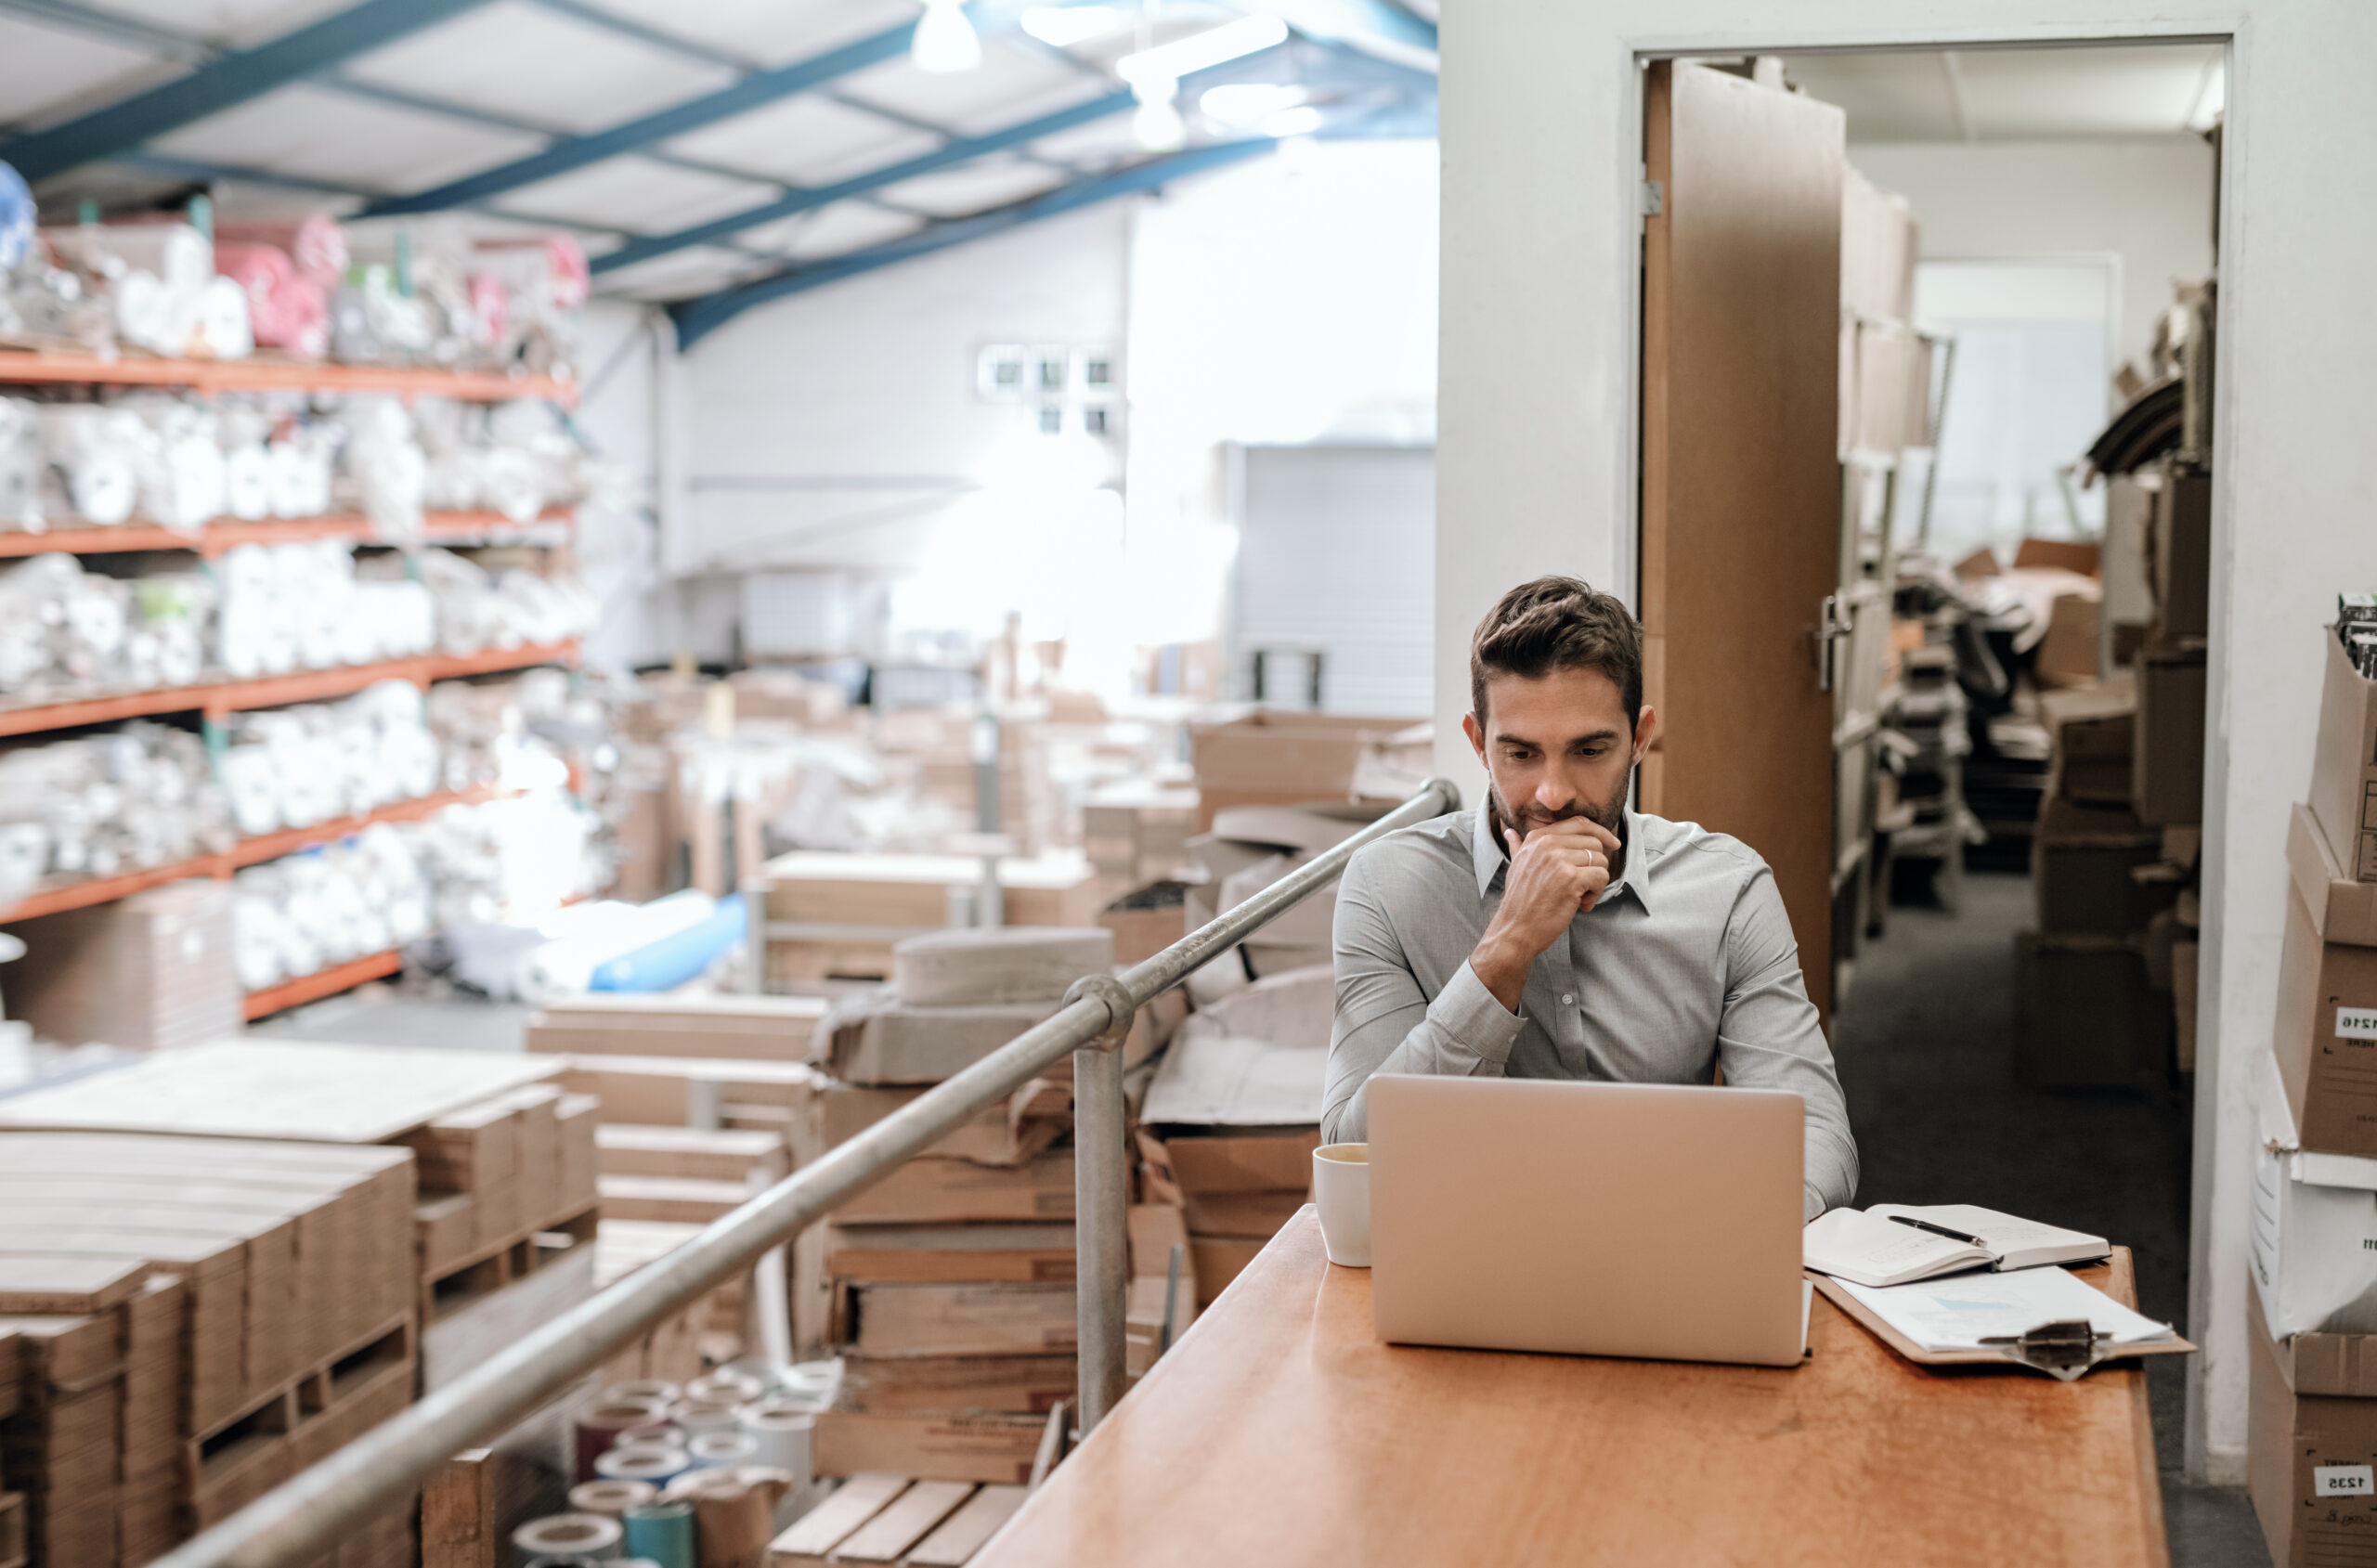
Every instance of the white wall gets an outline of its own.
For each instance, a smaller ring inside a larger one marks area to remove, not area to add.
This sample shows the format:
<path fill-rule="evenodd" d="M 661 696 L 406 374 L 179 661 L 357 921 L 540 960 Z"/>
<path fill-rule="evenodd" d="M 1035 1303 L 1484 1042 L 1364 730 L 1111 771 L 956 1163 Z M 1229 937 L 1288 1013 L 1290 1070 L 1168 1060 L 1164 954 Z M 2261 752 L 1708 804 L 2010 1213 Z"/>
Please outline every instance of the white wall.
<path fill-rule="evenodd" d="M 2142 358 L 2157 315 L 2171 304 L 2174 279 L 2201 279 L 2211 271 L 2215 155 L 2200 137 L 2176 136 L 2137 140 L 1978 144 L 1851 143 L 1849 160 L 1881 187 L 1909 198 L 1918 225 L 1923 259 L 1964 260 L 2112 255 L 2121 259 L 2116 341 L 2119 358 Z"/>
<path fill-rule="evenodd" d="M 679 639 L 675 596 L 657 570 L 656 388 L 653 327 L 648 311 L 622 302 L 597 301 L 585 313 L 579 360 L 584 391 L 574 420 L 597 454 L 627 469 L 639 504 L 626 513 L 580 509 L 576 551 L 579 572 L 602 605 L 598 628 L 586 646 L 587 660 L 597 667 L 626 668 L 666 659 Z"/>
<path fill-rule="evenodd" d="M 2358 307 L 2377 239 L 2377 206 L 2349 195 L 2377 188 L 2377 105 L 2363 78 L 2377 47 L 2377 6 L 2254 0 L 1820 0 L 1763 13 L 1730 0 L 1484 0 L 1446 8 L 1443 23 L 1444 270 L 1436 607 L 1438 711 L 1460 711 L 1464 633 L 1503 586 L 1552 568 L 1630 589 L 1633 577 L 1638 184 L 1641 175 L 1639 52 L 2192 35 L 2233 35 L 2224 193 L 2221 425 L 2217 434 L 2193 1268 L 2190 1463 L 2202 1474 L 2238 1480 L 2245 1440 L 2244 1231 L 2252 1145 L 2251 1071 L 2270 1039 L 2285 876 L 2281 856 L 2287 809 L 2306 789 L 2319 688 L 2320 622 L 2337 590 L 2377 580 L 2377 529 L 2369 528 L 2367 498 L 2377 491 L 2377 444 L 2368 440 L 2365 366 L 2377 357 L 2377 319 Z M 1474 777 L 1466 749 L 1448 732 L 1437 758 L 1448 777 Z"/>

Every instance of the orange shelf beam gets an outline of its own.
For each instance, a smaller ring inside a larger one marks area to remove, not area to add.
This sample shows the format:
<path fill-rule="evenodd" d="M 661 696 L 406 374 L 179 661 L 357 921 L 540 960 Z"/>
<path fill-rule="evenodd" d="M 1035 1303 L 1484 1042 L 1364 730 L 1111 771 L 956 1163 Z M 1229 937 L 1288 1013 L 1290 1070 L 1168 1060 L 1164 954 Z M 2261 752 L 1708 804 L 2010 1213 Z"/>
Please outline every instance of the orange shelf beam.
<path fill-rule="evenodd" d="M 580 644 L 575 639 L 549 644 L 532 644 L 461 655 L 434 654 L 243 680 L 223 680 L 188 686 L 100 694 L 0 707 L 0 736 L 55 731 L 173 712 L 201 712 L 210 717 L 350 694 L 384 679 L 403 679 L 423 686 L 438 680 L 578 661 Z"/>
<path fill-rule="evenodd" d="M 551 378 L 404 367 L 359 367 L 263 358 L 220 361 L 124 357 L 109 360 L 88 356 L 0 352 L 0 383 L 159 385 L 186 386 L 206 393 L 264 391 L 389 393 L 407 396 L 438 395 L 471 401 L 495 401 L 534 397 L 574 405 L 578 393 L 575 382 Z"/>
<path fill-rule="evenodd" d="M 31 895 L 14 906 L 0 910 L 0 921 L 14 922 L 114 901 L 152 887 L 193 877 L 228 878 L 238 869 L 340 840 L 376 823 L 421 821 L 451 805 L 478 803 L 492 797 L 492 789 L 481 787 L 393 803 L 367 814 L 244 838 L 227 851 L 112 876 L 56 883 Z"/>
<path fill-rule="evenodd" d="M 392 977 L 401 970 L 401 953 L 393 950 L 360 958 L 247 995 L 244 1004 L 244 1016 L 249 1021 L 326 997 L 373 980 Z"/>
<path fill-rule="evenodd" d="M 333 538 L 363 543 L 387 543 L 366 518 L 342 515 L 266 522 L 214 521 L 196 533 L 183 534 L 150 525 L 67 527 L 37 533 L 0 532 L 0 559 L 56 552 L 93 554 L 157 551 L 188 551 L 211 558 L 244 543 L 268 544 Z M 423 539 L 443 544 L 507 539 L 526 534 L 541 525 L 571 519 L 572 512 L 553 510 L 526 527 L 497 512 L 431 512 L 424 518 Z"/>

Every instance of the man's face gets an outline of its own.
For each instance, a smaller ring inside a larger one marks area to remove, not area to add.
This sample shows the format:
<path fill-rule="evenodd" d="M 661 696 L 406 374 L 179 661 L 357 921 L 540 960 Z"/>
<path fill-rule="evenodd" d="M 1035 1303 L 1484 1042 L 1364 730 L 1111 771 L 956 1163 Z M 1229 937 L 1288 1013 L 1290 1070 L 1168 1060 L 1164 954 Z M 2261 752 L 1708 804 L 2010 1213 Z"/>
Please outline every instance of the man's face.
<path fill-rule="evenodd" d="M 1513 675 L 1492 676 L 1487 683 L 1487 713 L 1464 717 L 1464 728 L 1487 771 L 1492 805 L 1501 822 L 1524 836 L 1548 823 L 1582 815 L 1619 834 L 1633 769 L 1650 742 L 1656 717 L 1648 706 L 1630 724 L 1618 684 L 1598 669 L 1556 669 L 1535 680 Z"/>

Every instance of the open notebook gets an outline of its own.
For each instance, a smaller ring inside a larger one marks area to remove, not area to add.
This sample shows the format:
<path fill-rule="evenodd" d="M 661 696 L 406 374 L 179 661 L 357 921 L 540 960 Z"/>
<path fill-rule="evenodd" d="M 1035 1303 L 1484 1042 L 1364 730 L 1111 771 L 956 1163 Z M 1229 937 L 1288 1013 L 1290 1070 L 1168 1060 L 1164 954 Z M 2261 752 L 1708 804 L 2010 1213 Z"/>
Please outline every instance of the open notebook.
<path fill-rule="evenodd" d="M 1803 1263 L 1808 1269 L 1877 1289 L 1973 1269 L 2010 1270 L 2098 1260 L 2111 1255 L 2107 1239 L 1969 1205 L 1913 1206 L 1884 1204 L 1864 1211 L 1833 1209 L 1808 1225 L 1803 1234 Z"/>

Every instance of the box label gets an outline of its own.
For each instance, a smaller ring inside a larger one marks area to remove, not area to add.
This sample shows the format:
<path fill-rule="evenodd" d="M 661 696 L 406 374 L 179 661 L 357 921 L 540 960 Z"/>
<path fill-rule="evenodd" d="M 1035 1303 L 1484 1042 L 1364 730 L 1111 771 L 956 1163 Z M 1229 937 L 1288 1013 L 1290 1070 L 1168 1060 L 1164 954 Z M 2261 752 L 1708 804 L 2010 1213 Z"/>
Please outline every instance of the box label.
<path fill-rule="evenodd" d="M 2377 1495 L 2377 1467 L 2364 1465 L 2318 1465 L 2313 1469 L 2314 1493 L 2316 1497 L 2365 1497 Z"/>
<path fill-rule="evenodd" d="M 2377 1008 L 2339 1006 L 2336 1010 L 2335 1033 L 2340 1039 L 2377 1040 Z"/>

